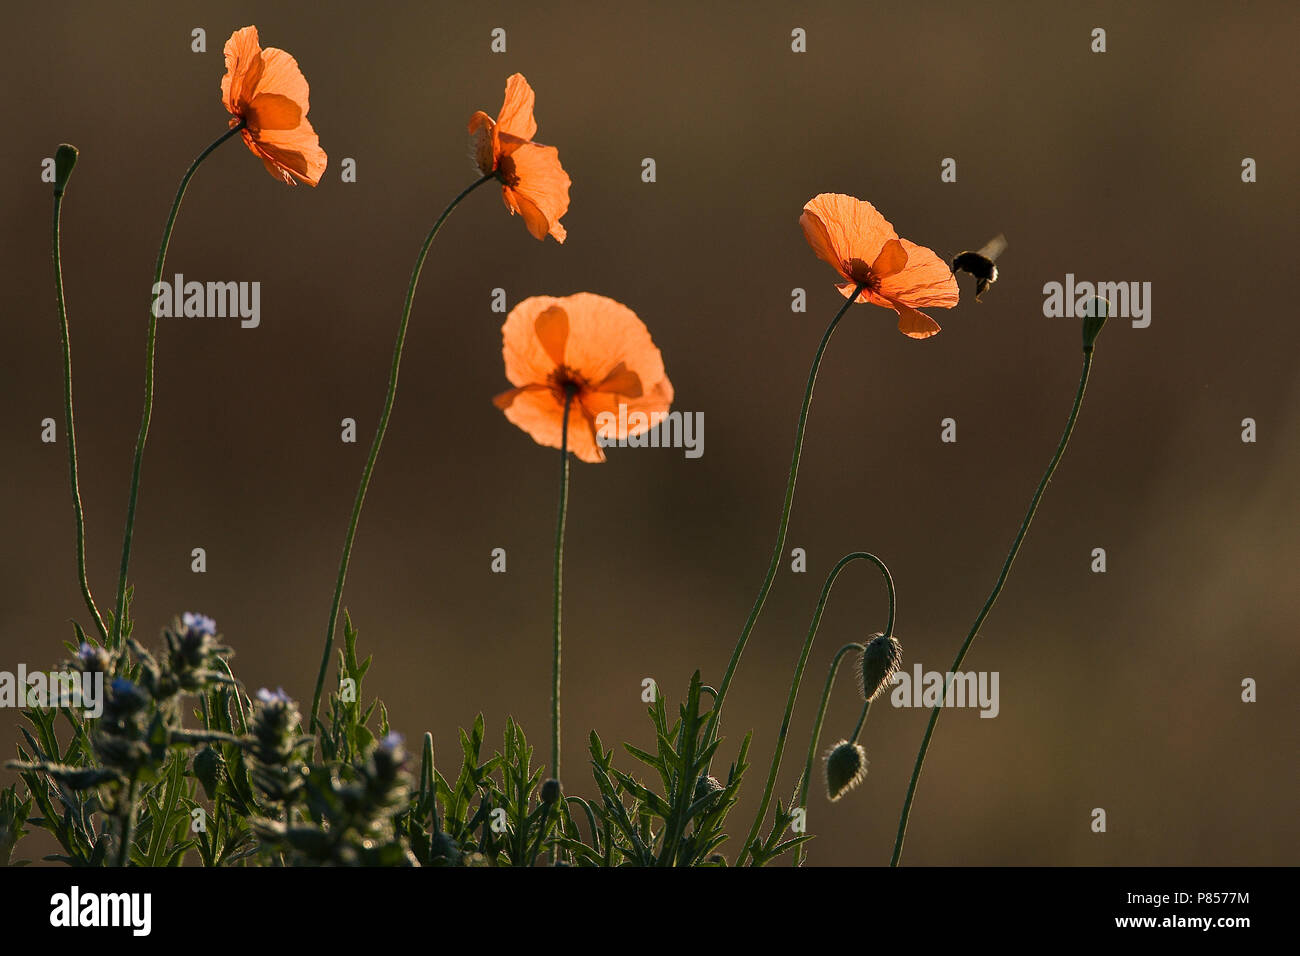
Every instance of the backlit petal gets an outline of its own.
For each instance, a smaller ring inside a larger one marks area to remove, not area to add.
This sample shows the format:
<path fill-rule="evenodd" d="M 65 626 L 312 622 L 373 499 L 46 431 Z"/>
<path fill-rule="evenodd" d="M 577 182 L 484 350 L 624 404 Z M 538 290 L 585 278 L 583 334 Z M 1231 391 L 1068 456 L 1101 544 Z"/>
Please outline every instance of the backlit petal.
<path fill-rule="evenodd" d="M 276 93 L 259 93 L 250 101 L 246 114 L 248 128 L 252 130 L 291 130 L 298 126 L 302 118 L 302 107 L 288 96 Z"/>
<path fill-rule="evenodd" d="M 872 264 L 870 270 L 874 277 L 881 279 L 894 275 L 902 271 L 908 263 L 908 254 L 903 245 L 898 239 L 889 239 L 884 245 L 881 251 Z"/>
<path fill-rule="evenodd" d="M 870 203 L 842 194 L 820 194 L 806 204 L 801 219 L 805 235 L 816 254 L 829 263 L 848 278 L 843 265 L 852 259 L 859 259 L 866 263 L 874 263 L 888 240 L 898 238 L 892 226 Z M 815 227 L 815 223 L 820 223 L 820 231 Z"/>
<path fill-rule="evenodd" d="M 221 82 L 223 104 L 230 113 L 240 115 L 241 104 L 248 100 L 262 74 L 262 55 L 256 26 L 248 26 L 234 31 L 224 46 L 224 57 L 226 72 Z"/>
<path fill-rule="evenodd" d="M 631 309 L 612 299 L 591 293 L 578 293 L 562 300 L 569 315 L 570 332 L 565 363 L 591 384 L 603 382 L 621 362 L 627 371 L 635 373 L 644 386 L 664 379 L 664 366 L 661 354 L 644 323 Z"/>
<path fill-rule="evenodd" d="M 553 448 L 561 448 L 564 405 L 551 390 L 517 390 L 513 401 L 503 410 L 506 418 L 531 436 L 538 444 Z M 595 440 L 594 423 L 580 402 L 570 402 L 567 447 L 580 460 L 593 463 L 605 461 L 605 455 Z"/>
<path fill-rule="evenodd" d="M 905 239 L 901 241 L 907 253 L 906 267 L 881 282 L 880 294 L 914 307 L 953 307 L 959 302 L 959 287 L 948 265 L 930 249 Z"/>
<path fill-rule="evenodd" d="M 567 314 L 564 309 L 557 305 L 553 305 L 542 311 L 535 321 L 534 325 L 537 338 L 550 359 L 556 367 L 564 365 L 566 345 L 569 334 L 569 322 Z"/>
<path fill-rule="evenodd" d="M 514 205 L 524 217 L 530 232 L 535 238 L 543 239 L 548 234 L 562 244 L 567 234 L 559 219 L 568 211 L 571 180 L 561 165 L 556 148 L 532 143 L 518 144 L 511 154 L 515 180 L 507 189 L 515 195 L 506 198 L 509 204 L 513 198 Z"/>
<path fill-rule="evenodd" d="M 538 128 L 533 115 L 534 103 L 534 92 L 522 74 L 516 73 L 507 79 L 503 105 L 497 117 L 498 132 L 508 134 L 524 140 L 531 140 Z"/>
<path fill-rule="evenodd" d="M 504 362 L 506 378 L 514 385 L 545 384 L 557 366 L 548 353 L 536 334 L 537 318 L 550 307 L 564 307 L 563 300 L 547 296 L 525 298 L 511 310 L 502 328 Z"/>
<path fill-rule="evenodd" d="M 940 332 L 940 325 L 927 315 L 905 305 L 896 306 L 899 317 L 898 328 L 903 334 L 915 339 L 922 339 L 930 337 Z"/>

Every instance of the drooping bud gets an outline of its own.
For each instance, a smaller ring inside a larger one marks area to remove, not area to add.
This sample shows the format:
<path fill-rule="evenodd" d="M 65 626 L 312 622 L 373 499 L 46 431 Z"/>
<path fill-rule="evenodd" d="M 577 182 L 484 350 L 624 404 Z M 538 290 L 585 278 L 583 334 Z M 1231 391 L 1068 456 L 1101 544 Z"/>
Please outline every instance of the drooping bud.
<path fill-rule="evenodd" d="M 217 785 L 225 762 L 220 752 L 209 745 L 201 749 L 195 756 L 193 760 L 193 772 L 200 782 L 209 801 L 213 800 Z"/>
<path fill-rule="evenodd" d="M 837 801 L 846 793 L 860 783 L 867 773 L 867 759 L 864 749 L 857 744 L 842 739 L 828 754 L 825 766 L 827 791 L 829 800 L 833 802 Z"/>
<path fill-rule="evenodd" d="M 62 196 L 65 192 L 68 181 L 77 161 L 79 153 L 76 147 L 69 144 L 61 144 L 56 151 L 55 160 L 55 175 L 54 192 L 55 196 Z"/>
<path fill-rule="evenodd" d="M 560 798 L 561 792 L 561 784 L 559 780 L 555 778 L 548 778 L 543 783 L 540 789 L 540 798 L 542 803 L 547 804 L 553 804 Z"/>
<path fill-rule="evenodd" d="M 890 682 L 901 663 L 902 651 L 900 642 L 891 635 L 887 636 L 878 632 L 867 644 L 861 656 L 859 672 L 860 687 L 864 700 L 871 701 L 880 695 Z"/>
<path fill-rule="evenodd" d="M 1101 330 L 1108 316 L 1110 309 L 1109 301 L 1099 297 L 1092 297 L 1085 306 L 1082 329 L 1083 351 L 1087 353 L 1093 350 L 1095 341 Z"/>

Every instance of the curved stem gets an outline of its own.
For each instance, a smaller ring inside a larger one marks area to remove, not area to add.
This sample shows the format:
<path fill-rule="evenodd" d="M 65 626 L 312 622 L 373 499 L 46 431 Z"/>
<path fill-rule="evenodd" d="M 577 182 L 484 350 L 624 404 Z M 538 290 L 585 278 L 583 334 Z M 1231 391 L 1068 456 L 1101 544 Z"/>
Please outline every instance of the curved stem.
<path fill-rule="evenodd" d="M 863 285 L 858 284 L 826 328 L 815 354 L 806 384 L 796 431 L 795 443 L 778 532 L 778 537 L 765 578 L 730 659 L 704 736 L 706 744 L 711 743 L 716 735 L 726 695 L 747 642 L 774 582 L 783 554 L 808 416 L 817 374 L 825 351 L 838 324 L 862 291 Z"/>
<path fill-rule="evenodd" d="M 850 743 L 856 743 L 860 736 L 865 725 L 870 708 L 871 700 L 869 699 L 864 702 L 862 710 L 853 732 L 848 739 Z"/>
<path fill-rule="evenodd" d="M 60 338 L 63 358 L 65 430 L 67 437 L 70 483 L 76 527 L 76 557 L 80 591 L 102 642 L 107 645 L 109 638 L 108 630 L 90 590 L 86 568 L 86 552 L 84 514 L 79 488 L 78 466 L 74 414 L 70 336 L 61 266 L 61 208 L 64 190 L 56 188 L 54 196 L 52 249 L 57 309 L 60 326 Z"/>
<path fill-rule="evenodd" d="M 1012 565 L 1025 538 L 1046 488 L 1065 452 L 1081 407 L 1092 363 L 1093 353 L 1090 346 L 1085 348 L 1081 373 L 1075 398 L 1063 434 L 1030 502 L 1029 507 L 995 584 L 946 675 L 943 695 L 933 709 L 918 753 L 901 813 L 890 865 L 897 866 L 900 860 L 913 801 L 925 759 L 941 710 L 944 705 L 952 675 L 958 671 L 966 655 L 1007 580 Z"/>
<path fill-rule="evenodd" d="M 736 864 L 741 866 L 750 846 L 758 834 L 769 806 L 780 766 L 794 708 L 812 646 L 832 588 L 840 572 L 849 564 L 856 560 L 866 560 L 875 564 L 884 577 L 888 595 L 888 615 L 885 633 L 892 634 L 895 620 L 896 596 L 891 576 L 886 565 L 876 556 L 866 552 L 853 552 L 840 559 L 828 575 L 821 592 L 793 677 L 776 745 L 759 808 Z"/>
<path fill-rule="evenodd" d="M 154 372 L 156 345 L 157 321 L 154 306 L 154 290 L 161 281 L 168 247 L 182 200 L 192 177 L 204 160 L 220 146 L 244 128 L 244 121 L 240 120 L 238 124 L 230 128 L 203 150 L 192 163 L 182 178 L 169 212 L 156 260 L 153 284 L 150 289 L 151 295 L 146 348 L 145 401 L 134 456 L 123 543 L 110 646 L 115 647 L 120 644 L 122 638 L 127 582 L 143 456 L 151 420 L 154 391 Z"/>
<path fill-rule="evenodd" d="M 560 493 L 555 542 L 553 599 L 553 671 L 551 731 L 552 747 L 551 776 L 559 781 L 561 755 L 560 732 L 562 576 L 564 539 L 566 522 L 569 479 L 569 456 L 567 447 L 568 423 L 573 394 L 571 390 L 566 393 L 562 428 Z"/>
<path fill-rule="evenodd" d="M 847 653 L 856 650 L 860 653 L 865 652 L 865 645 L 858 643 L 849 643 L 840 648 L 832 660 L 822 695 L 819 708 L 810 737 L 810 741 L 805 765 L 799 786 L 797 806 L 806 808 L 808 791 L 821 732 L 832 689 L 841 660 Z M 794 866 L 800 866 L 805 856 L 804 844 L 796 848 Z M 859 722 L 859 731 L 865 716 L 865 709 L 864 716 Z"/>
<path fill-rule="evenodd" d="M 394 405 L 403 349 L 413 303 L 423 265 L 433 241 L 443 224 L 458 204 L 476 188 L 493 178 L 493 174 L 486 174 L 467 187 L 455 197 L 438 218 L 422 243 L 409 279 L 392 360 L 386 398 L 354 501 L 330 608 L 326 639 L 312 700 L 310 727 L 313 734 L 319 726 L 318 712 L 325 679 L 328 670 L 350 557 L 363 504 Z"/>

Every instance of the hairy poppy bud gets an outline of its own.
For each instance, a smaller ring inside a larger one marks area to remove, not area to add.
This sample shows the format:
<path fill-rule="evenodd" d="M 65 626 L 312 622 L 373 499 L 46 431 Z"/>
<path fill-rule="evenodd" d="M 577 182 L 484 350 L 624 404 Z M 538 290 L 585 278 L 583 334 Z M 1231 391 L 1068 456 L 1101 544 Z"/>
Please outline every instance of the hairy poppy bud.
<path fill-rule="evenodd" d="M 557 801 L 561 794 L 561 785 L 559 780 L 554 778 L 548 778 L 543 783 L 540 790 L 540 798 L 543 804 L 551 804 Z"/>
<path fill-rule="evenodd" d="M 860 782 L 865 777 L 867 770 L 867 761 L 865 752 L 860 745 L 842 739 L 828 754 L 825 766 L 828 797 L 832 802 L 836 801 Z"/>
<path fill-rule="evenodd" d="M 1092 352 L 1095 341 L 1108 317 L 1109 309 L 1109 301 L 1094 296 L 1086 305 L 1082 328 L 1083 346 L 1084 352 Z"/>
<path fill-rule="evenodd" d="M 902 653 L 901 645 L 896 638 L 877 633 L 867 644 L 861 656 L 859 673 L 860 687 L 864 700 L 871 701 L 881 694 L 890 681 L 900 665 Z"/>
<path fill-rule="evenodd" d="M 200 782 L 209 801 L 213 799 L 224 763 L 224 759 L 219 752 L 209 745 L 200 750 L 193 759 L 193 772 Z"/>
<path fill-rule="evenodd" d="M 54 192 L 55 196 L 62 196 L 79 155 L 77 148 L 69 144 L 61 144 L 56 151 L 55 160 L 55 177 Z"/>

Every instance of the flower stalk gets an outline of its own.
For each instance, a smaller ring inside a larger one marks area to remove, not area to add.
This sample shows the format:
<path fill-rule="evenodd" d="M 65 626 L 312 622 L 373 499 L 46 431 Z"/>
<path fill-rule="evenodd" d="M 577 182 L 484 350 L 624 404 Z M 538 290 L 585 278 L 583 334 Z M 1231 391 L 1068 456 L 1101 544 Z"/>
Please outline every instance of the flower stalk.
<path fill-rule="evenodd" d="M 411 312 L 422 269 L 434 239 L 453 210 L 475 189 L 494 178 L 494 173 L 486 173 L 459 193 L 444 210 L 427 234 L 419 250 L 409 280 L 394 349 L 385 401 L 353 504 L 329 613 L 326 639 L 313 695 L 310 722 L 312 733 L 320 727 L 318 713 L 326 675 L 329 666 L 348 567 L 363 504 L 394 406 L 403 351 Z"/>
<path fill-rule="evenodd" d="M 762 585 L 733 651 L 720 686 L 704 737 L 706 743 L 712 742 L 716 735 L 725 699 L 741 657 L 773 584 L 782 559 L 810 407 L 819 367 L 830 340 L 839 323 L 865 287 L 859 282 L 829 323 L 817 348 L 806 383 L 796 431 L 795 444 L 783 503 L 776 544 Z"/>
<path fill-rule="evenodd" d="M 901 813 L 889 866 L 897 866 L 900 861 L 913 802 L 927 753 L 954 673 L 958 672 L 964 659 L 1003 588 L 1046 489 L 1064 454 L 1081 408 L 1093 360 L 1093 345 L 1104 316 L 1085 319 L 1082 368 L 1074 401 L 1061 439 L 1035 491 L 1019 530 L 1007 555 L 995 584 L 946 674 L 943 693 L 931 713 L 916 759 Z"/>
<path fill-rule="evenodd" d="M 895 588 L 887 566 L 875 555 L 865 552 L 853 552 L 840 559 L 828 575 L 823 587 L 795 670 L 762 798 L 751 828 L 742 848 L 738 864 L 742 863 L 749 847 L 757 836 L 769 806 L 780 766 L 797 696 L 802 683 L 808 659 L 832 588 L 841 571 L 855 560 L 868 560 L 880 570 L 886 584 L 888 599 L 888 610 L 886 633 L 892 634 L 895 620 L 896 608 Z M 855 742 L 865 719 L 865 710 L 851 741 Z M 828 693 L 824 697 L 816 732 L 818 735 Z M 817 746 L 814 736 L 812 751 Z M 838 666 L 839 654 L 834 665 Z"/>
<path fill-rule="evenodd" d="M 157 256 L 151 293 L 146 347 L 145 400 L 134 455 L 118 584 L 109 646 L 116 649 L 122 640 L 127 583 L 143 457 L 151 421 L 155 383 L 155 364 L 157 324 L 152 291 L 162 279 L 168 247 L 182 201 L 190 181 L 199 167 L 217 148 L 243 130 L 245 123 L 242 119 L 203 150 L 188 168 L 181 181 L 169 211 Z"/>

